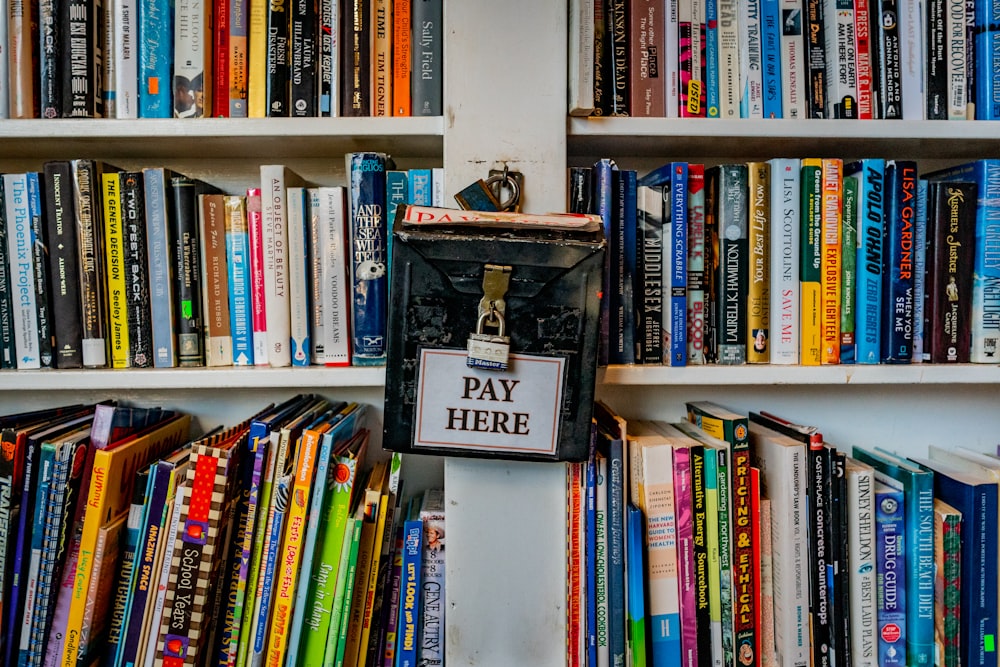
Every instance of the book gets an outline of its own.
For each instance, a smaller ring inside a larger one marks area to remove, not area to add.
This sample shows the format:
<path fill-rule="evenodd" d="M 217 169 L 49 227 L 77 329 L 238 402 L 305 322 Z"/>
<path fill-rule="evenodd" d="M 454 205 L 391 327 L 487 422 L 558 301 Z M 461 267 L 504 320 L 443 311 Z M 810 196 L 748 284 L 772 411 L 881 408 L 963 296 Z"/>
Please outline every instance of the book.
<path fill-rule="evenodd" d="M 747 363 L 770 363 L 771 357 L 770 343 L 771 335 L 770 317 L 771 303 L 771 261 L 770 248 L 772 231 L 770 222 L 772 214 L 771 189 L 771 165 L 766 162 L 749 162 L 747 166 L 748 172 L 748 248 L 749 256 L 747 314 Z"/>
<path fill-rule="evenodd" d="M 875 497 L 876 513 L 875 517 L 877 576 L 878 665 L 906 665 L 907 648 L 906 643 L 907 627 L 904 601 L 906 596 L 906 568 L 902 565 L 906 555 L 904 533 L 905 520 L 903 515 L 904 497 L 901 483 L 876 472 Z"/>
<path fill-rule="evenodd" d="M 937 663 L 949 667 L 960 664 L 961 612 L 960 608 L 961 592 L 962 534 L 962 515 L 957 509 L 940 499 L 935 499 L 935 638 Z"/>
<path fill-rule="evenodd" d="M 317 288 L 318 298 L 314 303 L 314 323 L 313 327 L 314 347 L 314 363 L 332 366 L 350 365 L 350 302 L 348 298 L 350 286 L 350 268 L 352 263 L 348 261 L 344 188 L 338 187 L 311 189 L 311 219 L 317 244 L 314 250 L 313 281 Z"/>
<path fill-rule="evenodd" d="M 801 300 L 800 309 L 800 364 L 809 366 L 821 364 L 822 354 L 822 203 L 822 161 L 813 157 L 801 160 L 801 191 L 800 210 L 801 214 L 799 275 Z"/>
<path fill-rule="evenodd" d="M 912 358 L 912 363 L 923 363 L 930 353 L 929 342 L 925 341 L 925 320 L 927 280 L 927 256 L 926 247 L 928 228 L 928 213 L 929 183 L 927 179 L 918 178 L 917 182 L 916 213 L 914 223 L 914 243 L 916 248 L 925 250 L 916 253 L 914 264 L 914 324 Z"/>
<path fill-rule="evenodd" d="M 350 183 L 347 194 L 349 207 L 348 229 L 352 262 L 351 274 L 352 280 L 353 308 L 351 320 L 351 352 L 353 365 L 378 365 L 384 363 L 385 355 L 388 281 L 387 270 L 386 241 L 388 230 L 385 214 L 385 173 L 388 162 L 387 157 L 380 153 L 351 153 L 346 156 L 346 165 Z"/>
<path fill-rule="evenodd" d="M 670 252 L 664 256 L 663 269 L 663 286 L 665 291 L 669 288 L 669 302 L 664 303 L 661 328 L 664 344 L 663 361 L 671 366 L 686 366 L 687 356 L 687 257 L 689 222 L 688 217 L 688 164 L 683 162 L 676 162 L 672 164 L 668 198 L 664 202 L 664 248 L 669 247 Z M 632 225 L 627 215 L 621 224 Z M 629 170 L 619 172 L 627 175 Z"/>
<path fill-rule="evenodd" d="M 88 3 L 81 0 L 65 1 L 57 6 L 59 13 L 55 22 L 60 32 L 59 38 L 63 51 L 61 55 L 63 59 L 59 74 L 62 106 L 60 116 L 66 118 L 71 117 L 94 118 L 103 116 L 103 100 L 100 83 L 103 59 L 100 31 L 103 24 L 102 3 Z"/>
<path fill-rule="evenodd" d="M 371 72 L 371 29 L 370 12 L 371 0 L 351 0 L 343 5 L 341 24 L 341 68 L 339 81 L 341 101 L 340 115 L 348 117 L 363 117 L 370 116 Z"/>
<path fill-rule="evenodd" d="M 746 286 L 748 281 L 749 255 L 747 243 L 748 210 L 747 187 L 747 166 L 734 164 L 710 168 L 705 174 L 709 181 L 717 181 L 718 199 L 715 203 L 714 238 L 718 238 L 716 283 L 718 287 L 716 307 L 716 361 L 721 364 L 736 365 L 746 362 L 747 320 Z"/>
<path fill-rule="evenodd" d="M 136 368 L 148 368 L 154 366 L 154 354 L 150 305 L 149 260 L 144 195 L 144 178 L 142 172 L 129 171 L 119 174 L 119 192 L 123 238 L 123 263 L 125 272 L 127 323 L 129 334 L 129 366 Z"/>
<path fill-rule="evenodd" d="M 50 289 L 49 270 L 47 259 L 49 254 L 45 220 L 43 216 L 43 175 L 38 172 L 26 172 L 28 191 L 28 203 L 31 237 L 31 250 L 33 269 L 33 281 L 36 294 L 35 298 L 36 314 L 38 322 L 38 343 L 41 368 L 50 368 L 53 364 L 53 324 L 49 293 Z"/>
<path fill-rule="evenodd" d="M 800 229 L 799 219 L 800 175 L 799 160 L 794 158 L 776 158 L 771 161 L 771 189 L 770 198 L 772 206 L 770 246 L 770 330 L 769 334 L 770 360 L 772 364 L 797 364 L 799 360 L 799 336 L 800 314 L 799 271 L 798 265 Z"/>
<path fill-rule="evenodd" d="M 317 90 L 319 21 L 318 12 L 318 4 L 316 0 L 296 0 L 290 4 L 291 20 L 288 43 L 289 57 L 289 102 L 288 115 L 295 117 L 317 117 L 318 94 Z"/>
<path fill-rule="evenodd" d="M 152 324 L 151 340 L 153 349 L 153 365 L 157 368 L 173 367 L 178 365 L 174 297 L 174 280 L 172 275 L 173 253 L 169 223 L 173 201 L 168 189 L 172 173 L 162 168 L 144 168 L 143 172 L 145 217 L 147 231 L 150 297 L 150 320 Z"/>
<path fill-rule="evenodd" d="M 687 235 L 688 245 L 687 268 L 687 363 L 692 364 L 702 364 L 706 363 L 704 345 L 709 305 L 705 294 L 706 271 L 706 250 L 705 181 L 704 164 L 688 164 L 688 221 Z"/>
<path fill-rule="evenodd" d="M 225 195 L 224 200 L 226 265 L 228 273 L 228 306 L 232 353 L 231 363 L 236 366 L 254 366 L 253 331 L 251 293 L 251 279 L 248 234 L 246 212 L 246 197 L 237 195 Z"/>
<path fill-rule="evenodd" d="M 852 661 L 859 666 L 873 667 L 877 666 L 876 604 L 875 520 L 874 468 L 849 457 L 846 464 L 848 494 L 847 499 L 848 507 L 857 508 L 849 513 L 848 556 L 850 596 L 850 636 Z"/>
<path fill-rule="evenodd" d="M 172 74 L 174 62 L 174 8 L 168 0 L 139 0 L 138 6 L 139 26 L 138 51 L 139 55 L 138 70 L 139 76 L 138 97 L 139 105 L 138 112 L 140 118 L 169 118 L 173 116 L 172 93 Z"/>
<path fill-rule="evenodd" d="M 211 39 L 207 37 L 211 31 L 211 4 L 200 0 L 186 0 L 175 4 L 173 45 L 174 51 L 172 90 L 173 114 L 174 118 L 201 118 L 211 115 L 212 103 L 211 70 L 212 56 Z"/>
<path fill-rule="evenodd" d="M 607 537 L 608 567 L 607 572 L 609 661 L 624 664 L 626 649 L 626 622 L 627 594 L 625 589 L 627 572 L 625 530 L 627 493 L 629 485 L 625 456 L 625 449 L 627 437 L 627 423 L 602 403 L 596 403 L 595 409 L 598 432 L 597 449 L 607 456 Z"/>
<path fill-rule="evenodd" d="M 833 58 L 833 54 L 827 53 L 826 34 L 833 26 L 827 26 L 828 18 L 832 21 L 833 17 L 828 17 L 823 0 L 809 0 L 803 4 L 802 19 L 802 30 L 805 40 L 805 57 L 804 61 L 808 107 L 808 118 L 829 118 L 829 110 L 827 102 L 829 84 L 827 80 L 826 63 L 828 58 Z"/>
<path fill-rule="evenodd" d="M 629 503 L 627 509 L 626 528 L 627 542 L 627 573 L 628 599 L 627 620 L 630 653 L 632 657 L 632 664 L 647 664 L 647 646 L 646 629 L 648 625 L 646 621 L 645 608 L 644 583 L 646 570 L 644 540 L 644 519 L 642 511 Z M 649 660 L 653 659 L 650 653 Z"/>
<path fill-rule="evenodd" d="M 266 36 L 265 40 L 266 48 L 265 93 L 266 117 L 290 117 L 290 38 L 291 4 L 267 4 L 265 14 Z"/>
<path fill-rule="evenodd" d="M 75 218 L 73 190 L 69 163 L 65 161 L 51 161 L 44 165 L 46 205 L 46 235 L 49 242 L 48 262 L 51 288 L 49 296 L 53 322 L 53 366 L 57 368 L 82 368 L 81 298 L 79 281 L 75 277 L 79 271 L 79 256 L 77 248 L 77 235 L 73 223 Z"/>
<path fill-rule="evenodd" d="M 841 159 L 823 159 L 822 164 L 822 176 L 823 188 L 822 192 L 821 293 L 822 312 L 821 323 L 821 333 L 822 339 L 821 364 L 840 364 L 840 345 L 842 258 L 841 238 L 842 214 L 842 171 L 843 165 Z"/>
<path fill-rule="evenodd" d="M 421 603 L 420 638 L 418 656 L 421 665 L 443 665 L 445 656 L 445 626 L 446 622 L 445 599 L 445 556 L 446 534 L 445 525 L 446 519 L 444 489 L 430 489 L 424 493 L 419 514 L 423 529 L 423 547 L 421 581 L 422 598 Z"/>
<path fill-rule="evenodd" d="M 129 326 L 127 316 L 126 283 L 124 261 L 124 237 L 122 227 L 118 173 L 105 173 L 102 177 L 101 187 L 104 215 L 105 264 L 107 272 L 107 295 L 111 364 L 112 368 L 130 368 Z"/>
<path fill-rule="evenodd" d="M 250 276 L 250 297 L 252 313 L 253 351 L 254 366 L 266 366 L 269 362 L 268 353 L 265 282 L 264 239 L 261 194 L 261 188 L 248 188 L 246 198 Z"/>
<path fill-rule="evenodd" d="M 663 364 L 663 320 L 662 316 L 664 299 L 663 280 L 663 265 L 664 199 L 667 194 L 663 186 L 637 186 L 637 224 L 642 243 L 642 259 L 638 278 L 637 293 L 641 292 L 641 299 L 637 299 L 635 304 L 638 310 L 636 337 L 641 340 L 641 353 L 636 360 L 644 363 Z"/>
<path fill-rule="evenodd" d="M 855 6 L 853 0 L 826 0 L 823 5 L 823 15 L 826 22 L 825 31 L 826 71 L 825 78 L 828 88 L 826 95 L 827 118 L 854 119 L 859 117 L 858 111 L 857 68 Z"/>
<path fill-rule="evenodd" d="M 856 256 L 857 276 L 855 298 L 855 320 L 856 362 L 866 364 L 879 363 L 881 356 L 881 321 L 883 312 L 882 297 L 883 247 L 885 199 L 884 161 L 878 158 L 848 163 L 844 166 L 845 181 L 856 181 L 858 189 L 857 201 L 860 209 L 857 216 L 858 226 Z"/>
<path fill-rule="evenodd" d="M 114 28 L 114 43 L 110 53 L 106 54 L 106 59 L 115 62 L 114 96 L 113 106 L 114 117 L 122 119 L 138 119 L 138 43 L 139 33 L 138 0 L 123 0 L 112 7 Z M 106 116 L 111 117 L 112 107 L 106 100 Z"/>
<path fill-rule="evenodd" d="M 32 239 L 27 174 L 3 174 L 3 199 L 5 207 L 8 266 L 11 293 L 17 297 L 14 301 L 13 316 L 17 369 L 41 369 L 41 357 L 35 287 L 34 255 L 31 251 Z"/>
<path fill-rule="evenodd" d="M 412 53 L 413 41 L 411 31 L 412 0 L 394 0 L 392 11 L 393 22 L 392 37 L 392 116 L 405 117 L 411 115 L 411 99 Z M 592 17 L 593 11 L 593 6 L 590 10 Z"/>
<path fill-rule="evenodd" d="M 662 32 L 664 5 L 643 0 L 632 4 L 628 19 L 630 23 L 629 60 L 638 65 L 630 70 L 629 106 L 634 117 L 665 117 L 666 92 L 664 78 L 659 75 L 659 56 L 664 53 L 664 36 Z M 595 9 L 593 3 L 579 2 L 574 9 L 579 27 L 571 34 L 571 45 L 575 42 L 577 58 L 577 101 L 569 107 L 571 115 L 589 115 L 593 108 L 593 97 L 594 89 L 593 16 Z M 694 70 L 691 34 L 691 17 L 687 17 L 687 34 L 684 51 L 691 51 L 691 56 L 687 60 L 689 67 L 682 75 L 687 77 L 684 81 L 690 81 Z"/>
<path fill-rule="evenodd" d="M 300 186 L 286 187 L 287 210 L 288 258 L 288 284 L 290 311 L 290 353 L 292 366 L 308 366 L 312 360 L 312 349 L 314 342 L 311 334 L 310 321 L 310 313 L 315 307 L 312 302 L 308 276 L 310 260 L 308 249 L 308 233 L 307 229 L 309 213 L 306 188 Z"/>
<path fill-rule="evenodd" d="M 207 194 L 198 196 L 198 235 L 201 241 L 198 246 L 199 254 L 196 266 L 201 276 L 201 295 L 205 366 L 230 366 L 233 362 L 233 344 L 229 295 L 234 290 L 230 287 L 226 253 L 227 222 L 224 194 Z"/>
<path fill-rule="evenodd" d="M 913 229 L 916 199 L 916 164 L 911 161 L 890 160 L 886 162 L 885 180 L 886 186 L 885 230 L 883 237 L 883 308 L 882 331 L 882 363 L 909 363 L 912 355 L 913 311 Z"/>
<path fill-rule="evenodd" d="M 438 116 L 442 114 L 442 84 L 443 60 L 442 60 L 444 32 L 442 6 L 441 0 L 413 0 L 411 4 L 411 24 L 420 28 L 413 31 L 412 45 L 411 106 L 411 116 Z"/>
<path fill-rule="evenodd" d="M 87 654 L 82 653 L 82 662 L 94 662 L 107 648 L 107 636 L 109 631 L 110 613 L 116 581 L 117 564 L 123 548 L 124 530 L 127 513 L 123 513 L 99 530 L 93 558 L 94 574 L 87 595 L 87 604 L 84 611 L 83 626 L 80 643 L 87 646 Z"/>
<path fill-rule="evenodd" d="M 244 118 L 248 116 L 248 45 L 249 3 L 244 0 L 230 0 L 228 20 L 228 54 L 219 60 L 228 61 L 227 88 L 222 89 L 223 96 L 228 98 L 228 107 L 224 104 L 218 105 L 220 111 L 227 112 L 229 117 Z M 213 100 L 213 106 L 218 100 Z"/>
<path fill-rule="evenodd" d="M 396 666 L 401 667 L 415 667 L 418 663 L 419 626 L 420 620 L 420 602 L 423 544 L 423 527 L 418 514 L 417 518 L 409 519 L 403 524 L 403 534 L 404 538 L 403 549 L 401 593 L 401 603 L 399 607 L 399 645 L 397 651 Z"/>

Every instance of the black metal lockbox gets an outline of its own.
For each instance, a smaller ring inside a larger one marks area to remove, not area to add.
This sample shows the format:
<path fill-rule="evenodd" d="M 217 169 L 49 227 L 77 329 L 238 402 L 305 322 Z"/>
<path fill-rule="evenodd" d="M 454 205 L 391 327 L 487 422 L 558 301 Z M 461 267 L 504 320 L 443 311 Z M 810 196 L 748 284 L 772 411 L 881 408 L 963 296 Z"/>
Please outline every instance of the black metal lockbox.
<path fill-rule="evenodd" d="M 521 224 L 534 217 L 400 206 L 393 224 L 383 447 L 392 451 L 508 459 L 578 461 L 588 457 L 598 347 L 600 299 L 605 243 L 599 220 L 593 216 L 564 216 L 567 225 Z M 483 329 L 487 322 L 496 341 L 509 338 L 510 365 L 506 371 L 469 368 L 467 343 L 471 335 Z M 561 216 L 537 216 L 558 222 Z"/>

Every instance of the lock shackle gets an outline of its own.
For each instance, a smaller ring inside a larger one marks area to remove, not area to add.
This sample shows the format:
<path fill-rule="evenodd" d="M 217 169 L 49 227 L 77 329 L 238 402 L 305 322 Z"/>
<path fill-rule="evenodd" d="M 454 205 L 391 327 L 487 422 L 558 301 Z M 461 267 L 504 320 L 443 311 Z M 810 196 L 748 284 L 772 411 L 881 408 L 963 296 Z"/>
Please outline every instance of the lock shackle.
<path fill-rule="evenodd" d="M 482 312 L 479 317 L 477 322 L 476 331 L 477 334 L 484 334 L 483 330 L 488 322 L 495 320 L 497 323 L 498 333 L 497 335 L 501 337 L 505 336 L 505 321 L 503 315 L 495 308 L 491 308 L 490 312 Z"/>

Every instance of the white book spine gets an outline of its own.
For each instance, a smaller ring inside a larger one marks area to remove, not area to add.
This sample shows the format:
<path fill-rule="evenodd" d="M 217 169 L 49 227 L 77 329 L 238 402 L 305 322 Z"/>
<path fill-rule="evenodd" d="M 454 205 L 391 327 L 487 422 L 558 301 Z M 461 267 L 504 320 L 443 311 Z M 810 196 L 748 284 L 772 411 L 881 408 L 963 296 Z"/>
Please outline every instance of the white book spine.
<path fill-rule="evenodd" d="M 824 14 L 827 18 L 827 28 L 825 32 L 826 50 L 826 79 L 828 87 L 826 98 L 826 114 L 828 118 L 857 118 L 857 64 L 855 26 L 853 0 L 825 0 Z"/>
<path fill-rule="evenodd" d="M 925 75 L 925 61 L 923 53 L 923 32 L 922 28 L 923 2 L 919 0 L 908 0 L 898 3 L 899 12 L 898 24 L 902 101 L 902 118 L 906 120 L 923 120 L 926 116 Z"/>
<path fill-rule="evenodd" d="M 738 24 L 739 44 L 740 117 L 754 119 L 763 118 L 763 92 L 761 24 L 761 7 L 760 0 L 740 0 L 737 4 L 740 11 Z"/>
<path fill-rule="evenodd" d="M 649 601 L 648 618 L 655 619 L 651 641 L 656 642 L 667 637 L 680 637 L 680 608 L 677 533 L 673 475 L 673 448 L 669 445 L 642 446 L 642 475 L 645 501 L 647 544 L 647 578 Z"/>
<path fill-rule="evenodd" d="M 799 363 L 800 310 L 800 290 L 799 286 L 800 228 L 799 218 L 800 204 L 800 160 L 793 158 L 776 158 L 771 161 L 771 249 L 771 306 L 770 321 L 771 363 L 779 365 L 795 365 Z"/>
<path fill-rule="evenodd" d="M 177 0 L 175 7 L 174 38 L 174 113 L 174 117 L 202 117 L 210 114 L 210 69 L 206 67 L 207 57 L 210 52 L 211 40 L 205 0 Z M 190 92 L 190 100 L 177 94 L 177 82 L 186 80 L 186 87 Z M 197 93 L 200 89 L 202 95 L 200 100 Z"/>
<path fill-rule="evenodd" d="M 345 188 L 337 186 L 319 188 L 322 235 L 325 239 L 322 281 L 324 325 L 324 353 L 322 363 L 329 366 L 350 366 L 350 268 L 347 255 Z"/>
<path fill-rule="evenodd" d="M 718 0 L 718 15 L 719 73 L 720 119 L 735 119 L 740 117 L 740 20 L 737 0 Z"/>
<path fill-rule="evenodd" d="M 445 207 L 445 177 L 444 168 L 440 167 L 432 168 L 432 205 L 436 207 Z"/>
<path fill-rule="evenodd" d="M 138 56 L 137 40 L 138 34 L 138 0 L 115 0 L 114 19 L 115 23 L 113 60 L 115 60 L 115 116 L 120 119 L 136 119 L 138 115 L 138 74 L 137 70 Z"/>
<path fill-rule="evenodd" d="M 293 366 L 307 366 L 311 363 L 310 326 L 310 286 L 308 278 L 308 260 L 306 228 L 308 209 L 306 203 L 305 188 L 298 186 L 286 188 L 288 218 L 288 258 L 291 360 Z"/>
<path fill-rule="evenodd" d="M 946 30 L 948 101 L 948 120 L 965 120 L 967 113 L 967 88 L 966 67 L 967 39 L 965 16 L 965 0 L 948 0 L 945 4 L 945 9 L 947 13 L 946 22 Z"/>
<path fill-rule="evenodd" d="M 671 118 L 680 117 L 680 83 L 679 42 L 680 0 L 666 0 L 664 16 L 664 34 L 665 54 L 661 61 L 665 78 L 666 98 L 665 105 L 666 117 Z"/>
<path fill-rule="evenodd" d="M 322 203 L 319 188 L 309 188 L 307 192 L 308 224 L 307 230 L 309 251 L 309 286 L 311 297 L 310 319 L 311 335 L 311 363 L 320 365 L 324 364 L 326 336 L 325 324 L 326 314 L 330 306 L 325 300 L 325 286 L 324 273 L 326 261 L 325 250 L 329 242 L 325 218 L 321 210 Z"/>
<path fill-rule="evenodd" d="M 114 56 L 117 43 L 117 33 L 118 25 L 117 16 L 119 0 L 102 0 L 100 19 L 104 25 L 100 37 L 100 48 L 103 54 Z M 116 103 L 117 63 L 116 57 L 104 57 L 101 62 L 102 75 L 102 87 L 97 93 L 103 97 L 104 109 L 103 113 L 106 118 L 117 118 Z"/>
<path fill-rule="evenodd" d="M 570 0 L 569 19 L 569 115 L 589 116 L 594 108 L 594 33 L 595 3 L 591 0 Z"/>
<path fill-rule="evenodd" d="M 873 475 L 870 468 L 849 466 L 847 471 L 848 479 L 849 534 L 848 539 L 849 577 L 851 608 L 850 612 L 852 664 L 856 667 L 877 667 L 878 661 L 876 623 L 875 581 L 876 577 Z"/>
<path fill-rule="evenodd" d="M 291 365 L 290 342 L 290 300 L 288 266 L 288 245 L 286 185 L 286 171 L 284 165 L 262 165 L 260 169 L 261 177 L 261 202 L 263 229 L 265 316 L 267 324 L 267 339 L 268 345 L 266 358 L 271 367 L 286 367 Z"/>
<path fill-rule="evenodd" d="M 17 364 L 18 369 L 37 369 L 41 367 L 37 309 L 34 276 L 33 242 L 29 206 L 27 178 L 25 174 L 3 174 L 4 196 L 6 207 L 9 276 L 12 300 Z"/>
<path fill-rule="evenodd" d="M 782 83 L 782 110 L 784 118 L 799 119 L 807 117 L 807 108 L 804 61 L 804 37 L 802 33 L 802 0 L 780 0 L 779 6 L 781 25 L 781 35 L 780 39 Z"/>

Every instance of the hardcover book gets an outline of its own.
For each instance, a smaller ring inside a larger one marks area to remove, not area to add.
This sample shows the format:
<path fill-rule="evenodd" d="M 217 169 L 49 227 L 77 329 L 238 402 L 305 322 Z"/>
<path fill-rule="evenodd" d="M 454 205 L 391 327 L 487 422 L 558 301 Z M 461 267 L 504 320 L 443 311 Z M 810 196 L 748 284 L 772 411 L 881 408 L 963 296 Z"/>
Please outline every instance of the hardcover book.
<path fill-rule="evenodd" d="M 229 294 L 233 291 L 229 284 L 226 248 L 226 216 L 224 194 L 207 194 L 198 196 L 198 216 L 199 255 L 195 268 L 200 273 L 203 333 L 206 366 L 230 366 L 233 362 L 233 344 L 230 317 Z"/>
<path fill-rule="evenodd" d="M 772 233 L 770 237 L 771 277 L 770 291 L 771 297 L 769 321 L 770 325 L 770 360 L 772 364 L 797 364 L 799 360 L 800 300 L 799 268 L 800 238 L 799 206 L 800 202 L 800 167 L 798 159 L 771 159 L 771 173 Z"/>
<path fill-rule="evenodd" d="M 961 608 L 962 514 L 952 506 L 940 499 L 935 499 L 935 640 L 937 655 L 944 657 L 938 661 L 944 667 L 955 667 L 960 664 Z"/>
<path fill-rule="evenodd" d="M 352 334 L 352 364 L 357 365 L 380 365 L 385 363 L 388 292 L 387 257 L 386 253 L 388 226 L 385 214 L 386 198 L 385 175 L 389 158 L 382 153 L 353 153 L 346 156 L 346 165 L 350 181 L 348 195 L 350 212 L 348 225 L 352 262 L 353 301 Z"/>
<path fill-rule="evenodd" d="M 172 173 L 162 168 L 147 168 L 143 170 L 145 216 L 148 245 L 148 271 L 150 294 L 150 319 L 152 323 L 151 342 L 153 349 L 153 366 L 159 368 L 174 367 L 178 365 L 174 296 L 174 278 L 172 274 L 174 248 L 171 240 L 170 222 L 173 218 L 172 209 L 174 203 L 169 191 Z"/>
<path fill-rule="evenodd" d="M 69 163 L 64 160 L 45 163 L 46 229 L 49 246 L 48 260 L 51 289 L 49 293 L 53 324 L 53 365 L 57 368 L 81 368 L 83 363 L 81 347 L 82 342 L 80 281 L 75 278 L 78 274 L 80 257 L 78 253 L 73 191 Z"/>
<path fill-rule="evenodd" d="M 126 294 L 125 301 L 127 326 L 129 333 L 129 366 L 136 368 L 148 368 L 154 366 L 154 354 L 150 305 L 149 264 L 144 188 L 144 178 L 142 172 L 122 172 L 119 176 L 120 220 L 124 239 L 123 248 Z"/>
<path fill-rule="evenodd" d="M 747 343 L 747 304 L 746 300 L 749 265 L 749 256 L 747 236 L 748 224 L 747 166 L 734 164 L 714 167 L 707 171 L 706 178 L 717 182 L 717 198 L 715 202 L 713 242 L 717 238 L 718 247 L 714 254 L 718 261 L 717 277 L 716 330 L 716 363 L 728 365 L 745 364 Z"/>
<path fill-rule="evenodd" d="M 883 239 L 883 284 L 882 363 L 910 363 L 912 356 L 914 258 L 913 240 L 916 198 L 916 180 L 917 168 L 915 162 L 902 160 L 891 160 L 886 163 L 885 180 L 886 187 L 885 228 Z"/>

